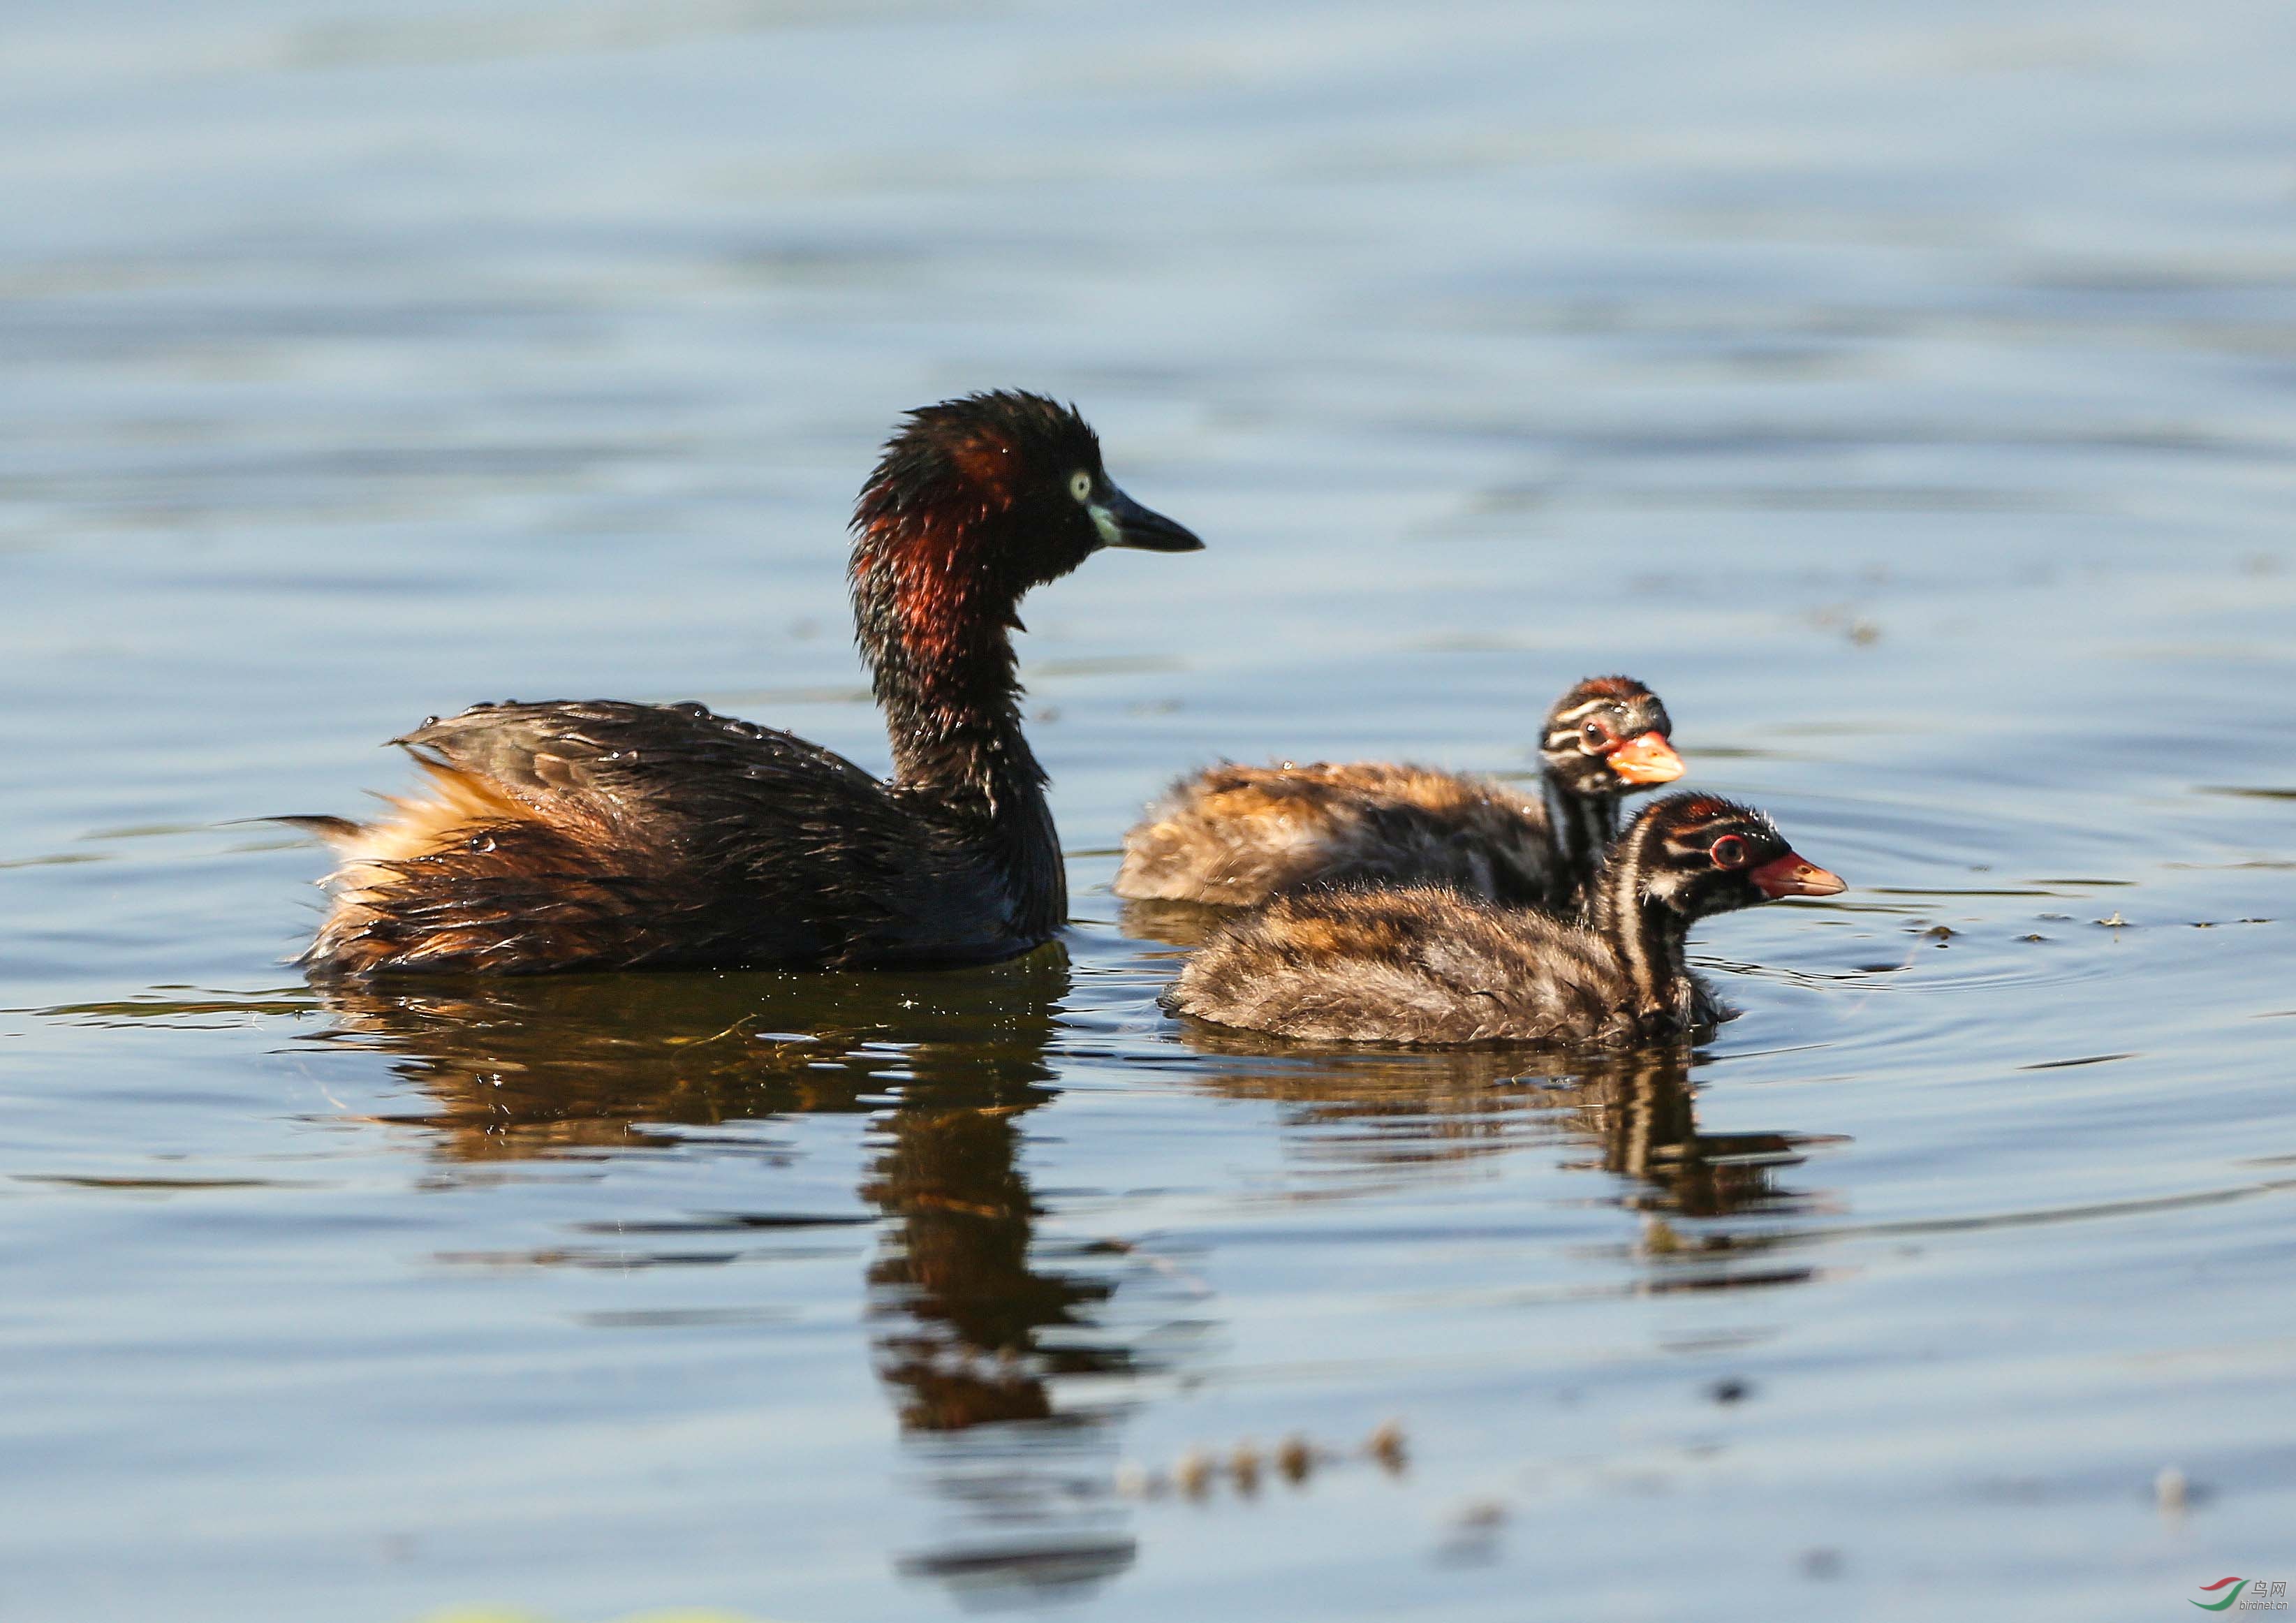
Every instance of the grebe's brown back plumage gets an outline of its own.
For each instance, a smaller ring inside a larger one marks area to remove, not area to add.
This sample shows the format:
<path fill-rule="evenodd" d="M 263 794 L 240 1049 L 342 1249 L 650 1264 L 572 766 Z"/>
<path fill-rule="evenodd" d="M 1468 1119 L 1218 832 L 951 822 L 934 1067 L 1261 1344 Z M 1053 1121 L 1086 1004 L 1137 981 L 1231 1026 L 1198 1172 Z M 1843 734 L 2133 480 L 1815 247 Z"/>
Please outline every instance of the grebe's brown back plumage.
<path fill-rule="evenodd" d="M 1597 880 L 1583 925 L 1530 909 L 1509 909 L 1440 887 L 1313 890 L 1282 896 L 1224 926 L 1191 959 L 1162 1000 L 1167 1010 L 1222 1025 L 1303 1039 L 1357 1043 L 1598 1042 L 1617 1045 L 1682 1032 L 1713 1020 L 1711 1003 L 1686 965 L 1685 936 L 1694 920 L 1786 896 L 1838 894 L 1843 881 L 1799 857 L 1762 814 L 1707 794 L 1672 795 L 1644 810 L 1620 837 Z"/>
<path fill-rule="evenodd" d="M 1578 683 L 1550 710 L 1541 741 L 1542 788 L 1536 796 L 1493 780 L 1389 763 L 1257 766 L 1224 764 L 1177 783 L 1126 836 L 1124 858 L 1111 889 L 1127 898 L 1244 906 L 1306 886 L 1439 884 L 1505 903 L 1575 913 L 1614 834 L 1622 798 L 1680 776 L 1684 766 L 1669 743 L 1672 725 L 1657 697 L 1632 677 L 1603 676 Z"/>
<path fill-rule="evenodd" d="M 857 636 L 892 742 L 893 775 L 884 783 L 818 745 L 691 704 L 660 706 L 604 701 L 478 706 L 398 739 L 426 770 L 431 792 L 371 825 L 306 818 L 341 849 L 332 910 L 302 962 L 316 971 L 466 971 L 512 972 L 642 966 L 951 964 L 1004 958 L 1046 940 L 1065 922 L 1065 884 L 1040 768 L 1021 732 L 1011 633 L 1024 593 L 1068 573 L 1103 545 L 1189 552 L 1202 545 L 1185 529 L 1132 502 L 1106 478 L 1096 437 L 1074 410 L 1023 392 L 996 392 L 952 400 L 914 412 L 888 443 L 857 504 L 849 577 Z"/>

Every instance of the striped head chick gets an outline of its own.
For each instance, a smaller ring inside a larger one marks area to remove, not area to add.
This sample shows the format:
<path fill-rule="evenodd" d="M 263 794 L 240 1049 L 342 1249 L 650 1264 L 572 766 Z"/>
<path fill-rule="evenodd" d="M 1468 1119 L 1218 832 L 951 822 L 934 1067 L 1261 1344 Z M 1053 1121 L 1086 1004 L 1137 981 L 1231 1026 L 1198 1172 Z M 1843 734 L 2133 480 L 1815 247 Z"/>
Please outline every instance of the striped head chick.
<path fill-rule="evenodd" d="M 1685 766 L 1670 744 L 1672 724 L 1661 701 L 1644 684 L 1624 675 L 1586 678 L 1565 693 L 1547 715 L 1540 751 L 1543 766 L 1567 794 L 1584 798 L 1622 797 L 1672 782 L 1683 775 Z"/>
<path fill-rule="evenodd" d="M 1630 932 L 1633 920 L 1663 913 L 1685 930 L 1692 921 L 1789 897 L 1828 897 L 1845 890 L 1845 881 L 1799 855 L 1764 812 L 1710 794 L 1696 791 L 1669 796 L 1645 809 L 1620 838 L 1595 891 L 1589 922 L 1596 930 Z"/>
<path fill-rule="evenodd" d="M 1790 897 L 1828 897 L 1846 889 L 1844 880 L 1800 857 L 1766 814 L 1717 796 L 1695 791 L 1666 797 L 1644 810 L 1620 837 L 1587 905 L 1587 926 L 1608 942 L 1631 992 L 1624 1002 L 1639 1023 L 1686 1028 L 1712 1021 L 1716 1006 L 1709 991 L 1687 966 L 1686 938 L 1697 920 Z"/>
<path fill-rule="evenodd" d="M 1546 816 L 1559 873 L 1565 878 L 1564 906 L 1583 906 L 1596 871 L 1617 834 L 1624 798 L 1673 781 L 1685 774 L 1685 764 L 1670 744 L 1672 724 L 1660 700 L 1640 682 L 1621 675 L 1583 679 L 1565 693 L 1548 713 L 1540 748 Z"/>
<path fill-rule="evenodd" d="M 1612 849 L 1583 923 L 1528 907 L 1507 908 L 1439 885 L 1315 889 L 1282 895 L 1221 926 L 1189 960 L 1160 1001 L 1168 1012 L 1227 1027 L 1305 1040 L 1441 1045 L 1497 1042 L 1630 1044 L 1710 1026 L 1721 1017 L 1717 1002 L 1689 968 L 1685 939 L 1694 920 L 1787 896 L 1833 896 L 1846 888 L 1841 879 L 1800 857 L 1763 814 L 1710 795 L 1687 792 L 1662 799 L 1643 811 Z"/>

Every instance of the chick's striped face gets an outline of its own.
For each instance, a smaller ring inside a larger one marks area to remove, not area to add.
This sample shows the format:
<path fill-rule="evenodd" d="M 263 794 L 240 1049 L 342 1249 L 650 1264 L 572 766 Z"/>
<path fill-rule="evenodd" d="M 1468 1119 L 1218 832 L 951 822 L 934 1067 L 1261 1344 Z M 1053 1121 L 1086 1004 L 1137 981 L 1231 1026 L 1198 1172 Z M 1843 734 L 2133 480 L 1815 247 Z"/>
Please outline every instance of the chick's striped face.
<path fill-rule="evenodd" d="M 1680 912 L 1696 916 L 1755 905 L 1787 896 L 1828 896 L 1847 889 L 1841 879 L 1800 857 L 1767 816 L 1715 797 L 1685 794 L 1652 808 L 1659 840 L 1649 858 L 1648 893 Z"/>
<path fill-rule="evenodd" d="M 1542 758 L 1571 793 L 1583 796 L 1620 796 L 1675 780 L 1685 768 L 1670 744 L 1671 722 L 1659 699 L 1633 679 L 1613 676 L 1584 681 L 1567 693 L 1549 715 L 1542 747 Z"/>
<path fill-rule="evenodd" d="M 1684 796 L 1670 803 L 1662 848 L 1669 865 L 1687 873 L 1742 871 L 1789 850 L 1787 843 L 1768 817 L 1716 797 Z"/>

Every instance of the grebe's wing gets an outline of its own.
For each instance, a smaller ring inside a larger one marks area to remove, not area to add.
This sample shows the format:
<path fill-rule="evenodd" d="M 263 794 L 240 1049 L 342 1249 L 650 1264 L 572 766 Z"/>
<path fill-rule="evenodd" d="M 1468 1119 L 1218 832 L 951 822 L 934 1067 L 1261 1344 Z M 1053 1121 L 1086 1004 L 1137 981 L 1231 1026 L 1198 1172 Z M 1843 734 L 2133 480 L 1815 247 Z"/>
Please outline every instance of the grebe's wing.
<path fill-rule="evenodd" d="M 328 835 L 342 852 L 333 910 L 304 962 L 331 970 L 458 968 L 511 971 L 664 963 L 847 963 L 992 955 L 1002 897 L 981 865 L 867 773 L 832 752 L 779 731 L 714 715 L 701 707 L 583 701 L 482 706 L 422 726 L 400 740 L 430 776 L 429 798 L 395 801 L 396 816 Z"/>
<path fill-rule="evenodd" d="M 658 705 L 594 701 L 477 705 L 453 717 L 431 721 L 395 741 L 434 770 L 477 780 L 543 820 L 619 844 L 685 843 L 696 832 L 731 816 L 754 819 L 768 807 L 775 832 L 795 832 L 824 818 L 824 832 L 842 831 L 849 838 L 893 823 L 910 834 L 906 816 L 874 777 L 833 752 L 781 731 L 714 714 L 700 704 Z"/>

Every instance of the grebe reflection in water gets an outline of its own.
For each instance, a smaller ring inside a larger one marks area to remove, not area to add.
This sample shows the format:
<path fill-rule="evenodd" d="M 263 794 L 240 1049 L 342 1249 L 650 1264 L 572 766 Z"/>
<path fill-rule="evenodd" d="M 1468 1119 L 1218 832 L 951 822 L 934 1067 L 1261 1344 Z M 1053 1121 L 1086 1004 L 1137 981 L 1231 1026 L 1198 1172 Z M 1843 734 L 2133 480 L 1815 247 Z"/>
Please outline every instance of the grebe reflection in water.
<path fill-rule="evenodd" d="M 623 1267 L 651 1234 L 675 1261 L 701 1244 L 769 1257 L 848 1225 L 872 1227 L 874 1242 L 855 1249 L 865 1291 L 869 1358 L 952 1526 L 947 1539 L 900 1562 L 952 1584 L 1071 1591 L 1128 1565 L 1133 1554 L 1112 1491 L 1078 1496 L 1076 1481 L 1112 1481 L 1119 1412 L 1062 1406 L 1054 1386 L 1062 1376 L 1134 1374 L 1172 1356 L 1102 1320 L 1119 1290 L 1163 1290 L 1163 1278 L 1118 1245 L 1046 1244 L 1025 1160 L 1025 1119 L 1057 1095 L 1047 1053 L 1071 973 L 1058 943 L 1001 964 L 917 977 L 858 973 L 436 978 L 402 987 L 340 981 L 320 987 L 334 1027 L 314 1042 L 382 1053 L 421 1102 L 373 1119 L 430 1135 L 432 1155 L 452 1170 L 495 1161 L 667 1153 L 787 1155 L 775 1118 L 849 1114 L 867 1137 L 857 1209 L 789 1211 L 763 1176 L 754 1208 L 646 1212 L 605 1203 L 563 1243 L 521 1258 L 537 1265 L 611 1255 Z M 997 1442 L 999 1422 L 1033 1428 L 1029 1447 Z M 1013 1526 L 1029 1529 L 1024 1549 L 1005 1539 Z"/>

